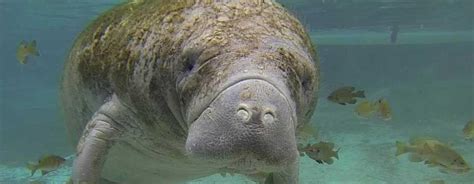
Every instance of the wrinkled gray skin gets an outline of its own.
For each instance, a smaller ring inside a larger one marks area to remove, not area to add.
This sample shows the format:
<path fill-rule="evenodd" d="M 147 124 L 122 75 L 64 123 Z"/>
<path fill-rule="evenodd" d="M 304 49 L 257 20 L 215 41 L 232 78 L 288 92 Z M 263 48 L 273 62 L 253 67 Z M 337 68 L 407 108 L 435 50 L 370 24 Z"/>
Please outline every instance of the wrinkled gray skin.
<path fill-rule="evenodd" d="M 201 1 L 146 0 L 127 3 L 118 6 L 99 17 L 80 34 L 73 47 L 66 64 L 61 89 L 62 105 L 73 144 L 77 146 L 77 156 L 73 168 L 73 182 L 97 183 L 103 180 L 120 183 L 178 183 L 218 173 L 236 173 L 245 175 L 256 182 L 263 182 L 268 175 L 276 183 L 298 183 L 298 155 L 296 139 L 300 128 L 309 121 L 314 109 L 319 80 L 317 57 L 308 37 L 300 23 L 279 5 L 272 1 L 241 0 Z"/>

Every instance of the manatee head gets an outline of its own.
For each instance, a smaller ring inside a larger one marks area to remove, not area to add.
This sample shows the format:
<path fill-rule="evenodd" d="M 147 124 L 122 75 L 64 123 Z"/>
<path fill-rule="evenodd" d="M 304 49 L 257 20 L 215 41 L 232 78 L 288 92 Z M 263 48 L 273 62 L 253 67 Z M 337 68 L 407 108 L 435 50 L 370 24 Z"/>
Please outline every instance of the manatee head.
<path fill-rule="evenodd" d="M 195 25 L 199 25 L 181 44 L 180 56 L 175 59 L 181 64 L 175 74 L 177 97 L 181 116 L 187 127 L 186 152 L 192 158 L 212 161 L 216 163 L 216 167 L 223 167 L 253 173 L 259 171 L 275 171 L 297 161 L 298 153 L 296 143 L 297 129 L 309 120 L 314 108 L 318 79 L 316 56 L 308 37 L 300 23 L 279 6 L 263 5 L 268 7 L 259 12 L 250 12 L 246 15 L 235 14 L 227 16 L 224 12 L 211 12 L 201 10 L 189 11 L 188 13 L 202 18 L 197 19 L 187 18 L 180 24 L 187 25 L 190 21 Z M 222 17 L 205 19 L 206 15 L 217 15 Z"/>

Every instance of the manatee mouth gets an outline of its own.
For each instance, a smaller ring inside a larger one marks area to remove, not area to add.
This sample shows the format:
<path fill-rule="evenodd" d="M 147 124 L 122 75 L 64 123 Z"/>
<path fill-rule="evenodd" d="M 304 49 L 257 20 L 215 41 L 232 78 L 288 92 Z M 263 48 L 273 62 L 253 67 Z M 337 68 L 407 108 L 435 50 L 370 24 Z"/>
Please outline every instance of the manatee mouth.
<path fill-rule="evenodd" d="M 186 145 L 186 150 L 191 157 L 208 160 L 218 160 L 230 164 L 229 168 L 241 170 L 246 168 L 251 170 L 258 167 L 277 167 L 288 164 L 296 160 L 298 153 L 296 148 L 295 131 L 296 120 L 295 119 L 295 111 L 290 105 L 287 97 L 271 83 L 261 79 L 246 79 L 238 82 L 224 89 L 210 104 L 194 122 L 190 125 Z"/>

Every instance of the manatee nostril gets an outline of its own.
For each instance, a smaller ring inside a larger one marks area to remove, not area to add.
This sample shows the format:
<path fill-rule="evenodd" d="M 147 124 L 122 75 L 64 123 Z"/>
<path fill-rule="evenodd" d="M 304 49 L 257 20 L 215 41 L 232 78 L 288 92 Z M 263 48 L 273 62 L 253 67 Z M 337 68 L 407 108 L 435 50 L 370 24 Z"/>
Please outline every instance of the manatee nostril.
<path fill-rule="evenodd" d="M 273 112 L 272 111 L 268 111 L 264 113 L 263 118 L 263 122 L 267 123 L 271 123 L 274 122 L 275 116 Z"/>
<path fill-rule="evenodd" d="M 237 111 L 237 115 L 245 121 L 248 121 L 250 117 L 250 112 L 244 107 L 240 107 Z"/>

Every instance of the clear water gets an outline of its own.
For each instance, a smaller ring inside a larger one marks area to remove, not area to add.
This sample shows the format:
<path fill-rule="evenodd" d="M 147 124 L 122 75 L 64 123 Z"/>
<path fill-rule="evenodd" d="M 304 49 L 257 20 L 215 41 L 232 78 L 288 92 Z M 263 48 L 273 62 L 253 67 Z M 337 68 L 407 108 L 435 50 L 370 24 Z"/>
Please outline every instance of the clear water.
<path fill-rule="evenodd" d="M 405 141 L 414 136 L 432 136 L 449 143 L 474 167 L 474 143 L 463 139 L 461 131 L 466 122 L 474 118 L 474 1 L 465 0 L 283 0 L 283 4 L 295 14 L 306 25 L 320 53 L 322 86 L 320 97 L 312 124 L 318 128 L 321 140 L 331 141 L 341 148 L 339 158 L 333 165 L 321 165 L 306 157 L 301 158 L 300 183 L 428 183 L 433 180 L 442 179 L 447 183 L 474 183 L 474 171 L 459 175 L 442 173 L 421 163 L 410 162 L 406 156 L 395 157 L 395 140 Z M 70 161 L 60 170 L 42 177 L 38 176 L 30 177 L 24 165 L 29 161 L 34 161 L 41 155 L 51 153 L 67 156 L 73 154 L 73 148 L 68 144 L 63 123 L 58 108 L 58 85 L 65 57 L 76 36 L 87 24 L 105 10 L 122 1 L 116 0 L 0 0 L 0 183 L 26 183 L 37 180 L 47 183 L 63 183 L 70 175 Z M 354 106 L 343 106 L 329 102 L 325 97 L 334 89 L 343 85 L 350 85 L 365 90 L 369 99 L 384 97 L 388 99 L 393 110 L 392 121 L 368 120 L 360 119 L 354 115 Z M 26 65 L 19 64 L 15 59 L 16 48 L 20 40 L 37 40 L 41 56 L 34 58 Z M 241 176 L 215 176 L 199 179 L 189 183 L 251 183 Z M 390 27 L 396 23 L 401 27 L 396 45 L 390 43 Z"/>

